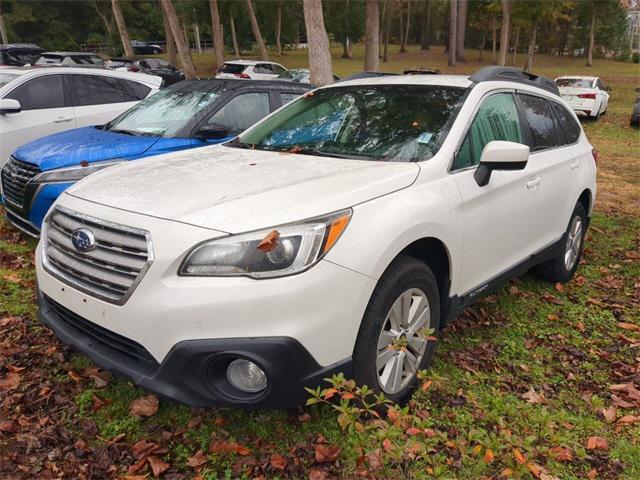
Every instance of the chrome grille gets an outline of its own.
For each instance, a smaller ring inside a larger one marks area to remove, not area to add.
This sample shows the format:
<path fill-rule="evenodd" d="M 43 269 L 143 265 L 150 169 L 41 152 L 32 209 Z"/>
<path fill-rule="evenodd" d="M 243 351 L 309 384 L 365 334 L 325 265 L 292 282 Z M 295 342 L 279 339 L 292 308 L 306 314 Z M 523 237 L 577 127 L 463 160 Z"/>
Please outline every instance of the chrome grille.
<path fill-rule="evenodd" d="M 153 252 L 148 232 L 86 216 L 62 207 L 57 207 L 47 218 L 43 232 L 44 258 L 44 266 L 50 273 L 69 284 L 95 297 L 117 304 L 123 304 L 132 293 L 153 260 Z M 72 234 L 80 229 L 89 230 L 95 239 L 95 245 L 90 251 L 79 251 L 72 241 Z"/>
<path fill-rule="evenodd" d="M 2 169 L 0 176 L 2 184 L 3 193 L 7 201 L 19 208 L 23 208 L 26 184 L 40 172 L 40 168 L 38 166 L 18 160 L 12 156 Z"/>

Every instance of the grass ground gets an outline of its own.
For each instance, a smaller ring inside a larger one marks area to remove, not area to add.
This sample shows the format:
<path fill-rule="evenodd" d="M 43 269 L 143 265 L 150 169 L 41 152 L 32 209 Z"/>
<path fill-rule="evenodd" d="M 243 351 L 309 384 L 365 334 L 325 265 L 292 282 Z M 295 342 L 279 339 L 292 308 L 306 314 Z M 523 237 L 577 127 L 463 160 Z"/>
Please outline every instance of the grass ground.
<path fill-rule="evenodd" d="M 627 126 L 635 86 L 640 86 L 639 66 L 597 59 L 594 68 L 584 68 L 582 59 L 538 57 L 534 71 L 551 76 L 570 73 L 599 74 L 613 88 L 609 111 L 600 121 L 584 123 L 588 137 L 600 152 L 597 206 L 582 263 L 574 280 L 563 286 L 545 284 L 529 274 L 514 280 L 502 290 L 471 308 L 443 333 L 433 366 L 424 374 L 423 386 L 407 408 L 384 411 L 380 418 L 352 410 L 350 386 L 339 383 L 324 396 L 343 397 L 341 412 L 331 405 L 321 404 L 293 410 L 254 412 L 192 409 L 161 400 L 156 412 L 155 399 L 123 380 L 110 377 L 84 358 L 69 351 L 35 320 L 33 250 L 35 245 L 0 220 L 0 478 L 202 478 L 411 478 L 476 479 L 485 478 L 640 479 L 640 173 L 640 135 Z M 407 54 L 393 54 L 383 70 L 396 71 L 421 65 L 467 74 L 484 64 L 473 60 L 452 70 L 438 47 L 424 55 L 414 48 Z M 341 76 L 360 70 L 363 57 L 358 49 L 353 60 L 334 58 L 335 72 Z M 280 59 L 288 67 L 305 66 L 304 52 L 294 52 Z M 209 56 L 197 56 L 200 73 L 212 62 Z M 477 58 L 477 52 L 468 52 L 468 59 Z"/>

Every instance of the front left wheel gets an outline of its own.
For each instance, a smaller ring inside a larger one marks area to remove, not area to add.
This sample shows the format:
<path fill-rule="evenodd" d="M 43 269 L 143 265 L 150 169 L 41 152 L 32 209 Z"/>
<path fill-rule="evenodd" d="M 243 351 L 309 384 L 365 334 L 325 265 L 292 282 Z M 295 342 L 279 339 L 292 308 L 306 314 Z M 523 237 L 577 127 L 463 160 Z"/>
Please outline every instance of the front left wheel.
<path fill-rule="evenodd" d="M 434 275 L 425 263 L 408 256 L 399 256 L 387 269 L 379 281 L 371 297 L 362 322 L 354 351 L 354 378 L 359 385 L 367 385 L 377 391 L 384 393 L 386 397 L 400 404 L 407 402 L 418 385 L 416 374 L 430 363 L 435 347 L 435 341 L 431 337 L 431 330 L 438 332 L 440 313 L 438 286 Z"/>

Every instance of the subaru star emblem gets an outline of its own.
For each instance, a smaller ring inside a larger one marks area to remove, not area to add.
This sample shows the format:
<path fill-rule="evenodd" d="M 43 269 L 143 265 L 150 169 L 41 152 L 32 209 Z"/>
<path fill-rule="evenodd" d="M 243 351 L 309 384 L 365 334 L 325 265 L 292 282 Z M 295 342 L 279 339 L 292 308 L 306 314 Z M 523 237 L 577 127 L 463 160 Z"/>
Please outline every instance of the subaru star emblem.
<path fill-rule="evenodd" d="M 72 243 L 76 250 L 82 252 L 86 252 L 90 251 L 94 249 L 96 245 L 95 238 L 92 232 L 87 229 L 82 228 L 76 230 L 72 233 L 71 238 Z"/>

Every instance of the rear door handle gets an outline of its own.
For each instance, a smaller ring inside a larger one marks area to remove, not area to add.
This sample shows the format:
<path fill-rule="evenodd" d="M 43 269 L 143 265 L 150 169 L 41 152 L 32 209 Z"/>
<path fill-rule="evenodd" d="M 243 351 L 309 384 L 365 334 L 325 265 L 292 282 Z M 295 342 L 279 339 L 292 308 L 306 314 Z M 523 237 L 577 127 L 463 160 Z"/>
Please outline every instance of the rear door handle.
<path fill-rule="evenodd" d="M 526 187 L 529 189 L 533 189 L 535 187 L 540 184 L 542 178 L 538 177 L 526 183 Z"/>
<path fill-rule="evenodd" d="M 64 123 L 72 121 L 74 119 L 71 117 L 67 117 L 61 116 L 52 121 L 55 123 Z"/>
<path fill-rule="evenodd" d="M 573 170 L 576 170 L 580 165 L 580 161 L 576 161 L 570 164 L 570 168 Z"/>

